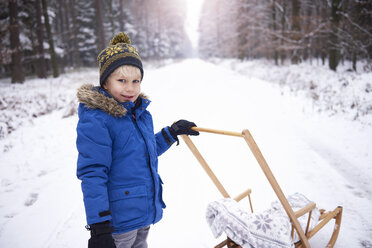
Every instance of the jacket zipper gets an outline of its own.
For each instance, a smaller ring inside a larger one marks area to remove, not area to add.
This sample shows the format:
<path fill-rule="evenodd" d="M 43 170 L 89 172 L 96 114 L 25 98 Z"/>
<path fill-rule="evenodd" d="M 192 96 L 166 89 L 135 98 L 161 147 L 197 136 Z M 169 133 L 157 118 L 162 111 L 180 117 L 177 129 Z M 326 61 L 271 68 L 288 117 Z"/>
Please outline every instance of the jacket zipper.
<path fill-rule="evenodd" d="M 152 179 L 154 189 L 153 192 L 154 196 L 153 197 L 153 201 L 155 202 L 156 195 L 155 194 L 155 181 L 153 173 L 151 167 L 151 159 L 149 149 L 146 141 L 143 134 L 138 125 L 135 114 L 133 112 L 132 116 L 132 120 L 136 128 L 141 135 L 142 138 L 145 144 L 147 151 L 148 160 L 148 164 Z M 156 208 L 156 204 L 154 203 L 155 214 L 154 219 L 155 221 L 157 212 Z"/>

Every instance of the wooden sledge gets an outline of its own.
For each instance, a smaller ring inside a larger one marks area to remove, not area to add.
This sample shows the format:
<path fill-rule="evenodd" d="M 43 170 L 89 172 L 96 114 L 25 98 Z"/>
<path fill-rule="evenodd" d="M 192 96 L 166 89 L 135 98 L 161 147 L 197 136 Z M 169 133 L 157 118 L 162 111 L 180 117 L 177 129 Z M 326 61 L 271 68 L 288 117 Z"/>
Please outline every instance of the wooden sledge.
<path fill-rule="evenodd" d="M 243 138 L 245 140 L 269 182 L 278 198 L 289 218 L 292 225 L 292 237 L 293 239 L 294 230 L 296 231 L 300 240 L 295 243 L 295 247 L 304 247 L 308 248 L 311 247 L 309 241 L 313 236 L 331 220 L 335 218 L 335 226 L 329 242 L 326 247 L 333 247 L 337 239 L 340 229 L 342 211 L 342 207 L 338 206 L 332 211 L 327 212 L 322 209 L 320 210 L 321 214 L 319 222 L 312 230 L 308 231 L 310 222 L 312 210 L 317 206 L 314 202 L 295 212 L 290 205 L 262 154 L 251 134 L 248 130 L 243 130 L 241 133 L 237 132 L 225 131 L 206 128 L 194 127 L 192 129 L 196 131 L 217 134 L 239 137 Z M 200 153 L 192 141 L 189 136 L 183 135 L 181 136 L 191 151 L 213 182 L 224 198 L 231 198 Z M 237 202 L 246 197 L 248 197 L 252 213 L 253 211 L 250 193 L 251 195 L 251 189 L 247 189 L 242 193 L 234 198 Z M 216 248 L 229 247 L 241 247 L 228 238 L 226 240 L 214 247 Z M 305 232 L 301 227 L 297 218 L 306 214 L 309 215 Z"/>

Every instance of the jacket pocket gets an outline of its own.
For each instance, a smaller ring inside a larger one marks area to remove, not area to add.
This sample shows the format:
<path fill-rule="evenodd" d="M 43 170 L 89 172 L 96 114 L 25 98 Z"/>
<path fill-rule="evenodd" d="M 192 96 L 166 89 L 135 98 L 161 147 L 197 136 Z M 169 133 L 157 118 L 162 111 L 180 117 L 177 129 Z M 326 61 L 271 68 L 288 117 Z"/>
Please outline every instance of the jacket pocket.
<path fill-rule="evenodd" d="M 163 196 L 162 198 L 163 192 L 163 182 L 160 176 L 159 177 L 159 183 L 160 181 L 159 186 L 159 197 L 161 205 L 162 208 L 166 208 L 166 206 L 163 200 Z"/>
<path fill-rule="evenodd" d="M 112 214 L 114 227 L 128 227 L 135 226 L 143 224 L 147 217 L 148 211 L 148 203 L 146 189 L 146 185 L 139 185 L 141 186 L 124 187 L 110 191 L 110 209 Z"/>

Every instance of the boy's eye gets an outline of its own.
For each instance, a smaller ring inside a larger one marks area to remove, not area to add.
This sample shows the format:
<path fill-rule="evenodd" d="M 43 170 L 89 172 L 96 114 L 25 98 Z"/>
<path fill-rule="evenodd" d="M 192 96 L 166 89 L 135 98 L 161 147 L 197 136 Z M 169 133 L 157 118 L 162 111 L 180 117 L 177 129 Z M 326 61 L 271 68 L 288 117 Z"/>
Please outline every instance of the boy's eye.
<path fill-rule="evenodd" d="M 118 79 L 118 81 L 124 83 L 125 81 L 125 79 Z"/>
<path fill-rule="evenodd" d="M 137 80 L 133 80 L 133 83 L 139 83 L 141 81 Z"/>

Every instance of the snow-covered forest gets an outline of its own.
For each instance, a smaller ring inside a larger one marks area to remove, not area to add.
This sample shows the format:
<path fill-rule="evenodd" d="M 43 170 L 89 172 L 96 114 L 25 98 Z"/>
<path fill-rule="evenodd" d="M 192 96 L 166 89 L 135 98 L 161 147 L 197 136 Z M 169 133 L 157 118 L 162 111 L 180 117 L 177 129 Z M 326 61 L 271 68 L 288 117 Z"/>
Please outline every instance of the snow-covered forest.
<path fill-rule="evenodd" d="M 1 77 L 11 77 L 13 82 L 24 82 L 24 77 L 35 75 L 41 79 L 49 75 L 56 77 L 67 69 L 94 66 L 97 53 L 107 45 L 112 36 L 120 31 L 124 31 L 128 33 L 144 59 L 182 58 L 191 54 L 191 44 L 184 25 L 186 16 L 187 0 L 62 0 L 10 0 L 0 2 L 0 67 Z M 263 1 L 253 0 L 205 0 L 202 8 L 199 26 L 200 33 L 199 48 L 200 54 L 205 58 L 211 57 L 249 59 L 254 58 L 264 58 L 272 60 L 277 64 L 282 64 L 288 61 L 295 64 L 304 61 L 322 60 L 322 64 L 328 64 L 330 69 L 335 70 L 340 62 L 352 61 L 351 70 L 356 70 L 358 61 L 364 63 L 366 67 L 370 67 L 372 50 L 372 3 L 368 0 L 267 0 Z"/>
<path fill-rule="evenodd" d="M 317 207 L 329 210 L 342 205 L 343 211 L 340 233 L 335 247 L 344 248 L 353 247 L 372 248 L 372 20 L 372 0 L 358 0 L 145 0 L 6 0 L 0 2 L 0 248 L 65 248 L 86 247 L 89 234 L 85 229 L 86 222 L 80 182 L 76 176 L 76 126 L 78 121 L 76 89 L 84 83 L 99 85 L 99 73 L 96 59 L 99 52 L 108 45 L 113 35 L 121 31 L 126 32 L 142 57 L 145 75 L 141 84 L 142 90 L 152 101 L 149 110 L 153 116 L 155 132 L 179 119 L 187 119 L 195 122 L 198 126 L 239 132 L 246 128 L 250 130 L 285 194 L 301 193 L 316 203 Z M 207 204 L 222 197 L 181 139 L 179 146 L 174 146 L 159 158 L 159 171 L 164 182 L 164 198 L 166 205 L 163 219 L 151 227 L 148 242 L 151 248 L 213 247 L 227 237 L 223 234 L 220 238 L 214 238 L 205 218 Z M 245 145 L 233 138 L 219 137 L 203 133 L 193 140 L 230 194 L 235 196 L 248 187 L 252 188 L 252 201 L 255 212 L 267 209 L 277 198 L 261 170 Z M 311 247 L 325 247 L 334 228 L 332 222 L 310 240 Z M 249 204 L 245 198 L 240 205 L 244 208 Z"/>
<path fill-rule="evenodd" d="M 23 82 L 25 76 L 36 76 L 40 78 L 44 78 L 51 74 L 56 77 L 67 69 L 95 66 L 97 54 L 108 45 L 111 38 L 120 31 L 126 32 L 131 38 L 133 44 L 142 51 L 141 55 L 143 59 L 160 59 L 185 57 L 191 48 L 190 42 L 185 32 L 184 26 L 186 6 L 186 2 L 182 0 L 67 0 L 60 1 L 53 0 L 11 0 L 0 2 L 0 52 L 1 56 L 0 67 L 1 77 L 11 77 L 13 82 Z"/>
<path fill-rule="evenodd" d="M 323 64 L 327 62 L 332 70 L 336 70 L 340 61 L 352 61 L 352 69 L 356 70 L 356 62 L 366 60 L 370 65 L 372 50 L 372 36 L 371 1 L 337 0 L 267 0 L 263 1 L 247 0 L 236 1 L 222 0 L 205 0 L 200 23 L 201 36 L 200 41 L 201 54 L 205 57 L 215 56 L 220 57 L 247 59 L 252 58 L 266 58 L 272 60 L 277 64 L 283 64 L 286 59 L 295 64 L 304 61 L 311 61 L 315 59 L 321 59 Z"/>

